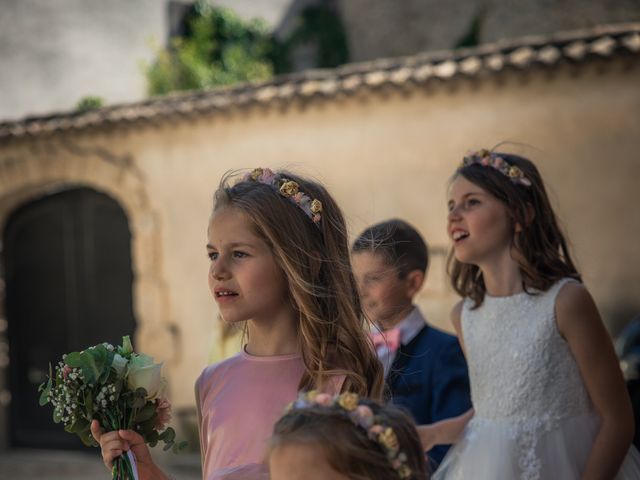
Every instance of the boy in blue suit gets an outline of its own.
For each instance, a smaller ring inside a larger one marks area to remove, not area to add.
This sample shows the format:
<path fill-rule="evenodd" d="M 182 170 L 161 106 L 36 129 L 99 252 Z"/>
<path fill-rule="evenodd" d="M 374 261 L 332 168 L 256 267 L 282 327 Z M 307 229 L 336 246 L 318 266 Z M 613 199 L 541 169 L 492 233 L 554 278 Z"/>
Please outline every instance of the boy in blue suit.
<path fill-rule="evenodd" d="M 394 219 L 368 227 L 355 241 L 352 247 L 352 263 L 365 313 L 382 330 L 372 334 L 377 353 L 384 367 L 386 383 L 391 394 L 392 402 L 409 410 L 417 424 L 429 424 L 465 413 L 471 406 L 469 381 L 466 362 L 457 338 L 428 324 L 413 300 L 423 285 L 428 265 L 428 250 L 424 240 L 414 228 L 402 220 Z M 435 470 L 448 450 L 449 445 L 441 445 L 433 448 L 428 455 Z"/>

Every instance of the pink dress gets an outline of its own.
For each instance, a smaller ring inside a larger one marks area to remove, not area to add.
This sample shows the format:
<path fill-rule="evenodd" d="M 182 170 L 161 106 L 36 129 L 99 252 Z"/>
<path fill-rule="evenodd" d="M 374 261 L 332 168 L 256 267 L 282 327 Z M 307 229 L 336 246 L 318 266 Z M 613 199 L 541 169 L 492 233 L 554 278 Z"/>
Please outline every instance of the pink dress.
<path fill-rule="evenodd" d="M 297 398 L 298 384 L 304 372 L 304 366 L 300 354 L 260 357 L 252 356 L 243 351 L 235 356 L 206 368 L 196 382 L 199 393 L 199 404 L 202 417 L 200 438 L 203 455 L 203 476 L 205 480 L 242 478 L 248 480 L 268 479 L 268 470 L 265 464 L 266 447 L 275 422 L 281 417 L 286 406 Z M 333 387 L 339 391 L 342 379 Z"/>

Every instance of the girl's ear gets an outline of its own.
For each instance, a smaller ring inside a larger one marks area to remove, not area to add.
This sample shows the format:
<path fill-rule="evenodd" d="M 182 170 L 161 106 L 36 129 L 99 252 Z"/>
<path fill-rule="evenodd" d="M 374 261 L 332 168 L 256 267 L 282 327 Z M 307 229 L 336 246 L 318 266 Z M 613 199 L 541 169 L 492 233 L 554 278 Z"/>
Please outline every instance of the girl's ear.
<path fill-rule="evenodd" d="M 530 226 L 535 218 L 535 211 L 533 206 L 531 203 L 527 203 L 525 214 L 525 224 L 527 227 Z M 516 222 L 515 227 L 515 232 L 518 233 L 522 232 L 522 227 L 520 223 Z"/>
<path fill-rule="evenodd" d="M 424 282 L 425 278 L 425 273 L 420 270 L 413 270 L 408 273 L 406 277 L 407 295 L 413 298 L 420 290 Z"/>
<path fill-rule="evenodd" d="M 536 215 L 535 210 L 532 204 L 528 202 L 526 212 L 526 222 L 527 226 L 530 226 L 533 222 L 535 218 Z"/>

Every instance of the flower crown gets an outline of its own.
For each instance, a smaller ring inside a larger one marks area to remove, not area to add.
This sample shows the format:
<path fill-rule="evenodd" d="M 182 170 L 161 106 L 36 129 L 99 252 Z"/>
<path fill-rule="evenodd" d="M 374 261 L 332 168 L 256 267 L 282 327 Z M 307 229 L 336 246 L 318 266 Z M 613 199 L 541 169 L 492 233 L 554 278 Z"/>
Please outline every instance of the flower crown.
<path fill-rule="evenodd" d="M 359 403 L 360 399 L 357 394 L 348 392 L 333 396 L 313 390 L 306 392 L 300 392 L 297 400 L 287 407 L 287 412 L 317 406 L 325 407 L 340 411 L 344 411 L 353 424 L 365 431 L 369 439 L 379 444 L 401 479 L 410 479 L 412 472 L 407 463 L 407 457 L 405 453 L 400 451 L 399 441 L 393 429 L 384 423 L 383 419 L 373 413 L 369 406 Z"/>
<path fill-rule="evenodd" d="M 323 208 L 321 201 L 310 197 L 301 191 L 298 183 L 279 174 L 267 168 L 256 168 L 245 174 L 242 181 L 252 181 L 271 186 L 274 189 L 282 196 L 288 199 L 297 206 L 318 226 L 320 225 L 321 215 Z"/>
<path fill-rule="evenodd" d="M 514 165 L 509 164 L 506 160 L 497 154 L 484 149 L 482 149 L 476 152 L 468 152 L 464 158 L 458 169 L 460 169 L 473 164 L 478 164 L 482 166 L 492 167 L 497 170 L 510 179 L 513 183 L 517 183 L 528 187 L 531 186 L 531 182 L 524 174 L 521 169 Z"/>

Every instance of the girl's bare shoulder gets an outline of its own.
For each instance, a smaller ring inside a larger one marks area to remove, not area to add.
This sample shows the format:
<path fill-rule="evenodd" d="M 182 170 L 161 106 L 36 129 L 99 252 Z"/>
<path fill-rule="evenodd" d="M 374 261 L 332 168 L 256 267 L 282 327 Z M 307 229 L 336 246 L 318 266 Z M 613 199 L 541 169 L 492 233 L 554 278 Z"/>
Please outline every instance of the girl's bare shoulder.
<path fill-rule="evenodd" d="M 556 322 L 561 333 L 565 334 L 576 328 L 583 328 L 594 323 L 601 323 L 599 312 L 592 296 L 588 290 L 582 283 L 576 282 L 568 282 L 559 290 L 555 303 L 555 308 Z"/>

